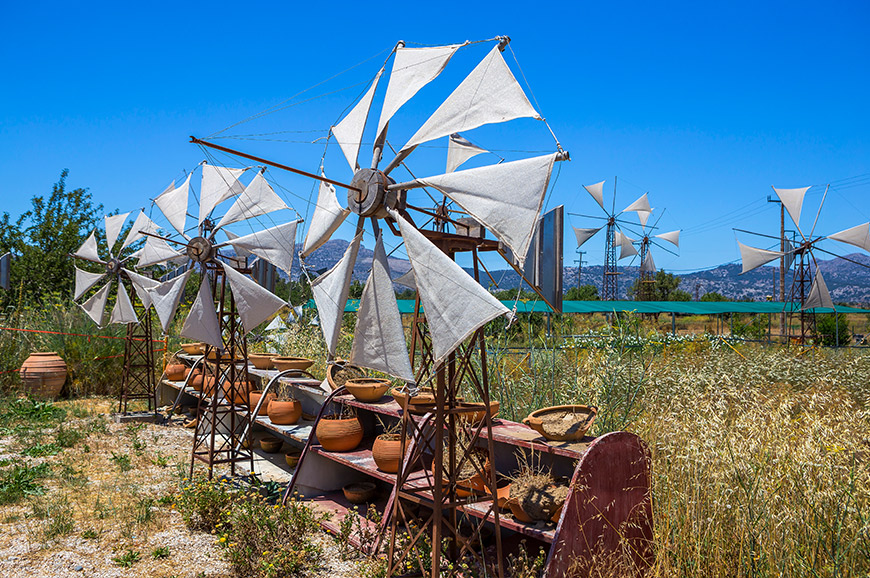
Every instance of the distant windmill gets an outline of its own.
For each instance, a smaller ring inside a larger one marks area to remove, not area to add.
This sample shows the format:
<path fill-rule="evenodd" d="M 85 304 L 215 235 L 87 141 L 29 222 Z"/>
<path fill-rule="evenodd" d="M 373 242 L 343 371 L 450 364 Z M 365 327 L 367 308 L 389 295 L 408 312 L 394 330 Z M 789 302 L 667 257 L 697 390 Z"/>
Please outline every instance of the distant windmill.
<path fill-rule="evenodd" d="M 789 214 L 800 237 L 800 241 L 793 244 L 787 240 L 783 241 L 784 251 L 776 251 L 752 247 L 738 242 L 742 263 L 742 274 L 782 257 L 785 261 L 784 269 L 789 269 L 794 264 L 794 272 L 787 302 L 799 303 L 800 333 L 797 337 L 800 343 L 805 343 L 816 334 L 814 308 L 823 307 L 835 309 L 832 299 L 815 257 L 815 250 L 864 266 L 866 265 L 826 250 L 818 246 L 821 241 L 830 239 L 853 245 L 870 252 L 870 223 L 866 223 L 826 236 L 814 236 L 815 230 L 829 187 L 825 190 L 814 221 L 808 235 L 804 234 L 799 224 L 805 194 L 810 187 L 787 189 L 772 188 Z M 734 230 L 740 232 L 773 239 L 780 243 L 781 238 L 739 229 Z"/>
<path fill-rule="evenodd" d="M 635 241 L 622 232 L 622 227 L 630 227 L 630 223 L 620 217 L 627 212 L 636 212 L 642 225 L 645 226 L 651 212 L 647 193 L 643 195 L 620 212 L 615 212 L 616 200 L 616 179 L 615 177 L 612 207 L 609 212 L 605 207 L 603 189 L 605 181 L 583 187 L 595 200 L 604 212 L 606 216 L 600 216 L 569 213 L 574 216 L 604 220 L 605 224 L 597 228 L 581 228 L 573 227 L 579 248 L 602 229 L 606 227 L 604 269 L 603 273 L 602 294 L 602 300 L 613 300 L 618 298 L 618 279 L 617 262 L 623 258 L 636 256 L 638 253 L 634 246 Z M 618 258 L 616 254 L 617 245 L 620 251 Z"/>
<path fill-rule="evenodd" d="M 641 226 L 642 238 L 635 242 L 638 247 L 640 266 L 639 292 L 638 296 L 639 300 L 652 300 L 654 296 L 653 286 L 657 269 L 656 268 L 651 249 L 656 247 L 674 255 L 678 254 L 662 244 L 657 240 L 666 241 L 679 248 L 679 238 L 680 230 L 676 230 L 658 234 L 651 234 L 656 228 L 657 223 L 647 228 L 646 223 L 649 213 L 637 212 L 642 222 Z M 641 215 L 647 215 L 646 219 Z"/>

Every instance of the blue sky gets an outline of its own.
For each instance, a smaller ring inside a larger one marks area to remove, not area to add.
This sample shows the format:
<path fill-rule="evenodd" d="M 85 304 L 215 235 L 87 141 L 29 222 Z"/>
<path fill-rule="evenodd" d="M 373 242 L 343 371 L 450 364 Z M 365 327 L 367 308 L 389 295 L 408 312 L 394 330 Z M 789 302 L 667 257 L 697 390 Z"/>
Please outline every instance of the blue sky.
<path fill-rule="evenodd" d="M 361 3 L 210 3 L 123 4 L 15 3 L 4 6 L 6 25 L 0 44 L 4 81 L 0 96 L 0 209 L 16 215 L 28 208 L 30 196 L 48 193 L 62 168 L 70 168 L 69 186 L 88 186 L 96 201 L 121 212 L 151 205 L 148 201 L 204 158 L 201 149 L 188 143 L 188 135 L 208 136 L 363 62 L 290 103 L 329 93 L 228 130 L 221 135 L 280 133 L 265 140 L 223 139 L 220 143 L 314 171 L 324 151 L 321 138 L 376 72 L 398 39 L 421 44 L 445 44 L 507 35 L 536 102 L 573 161 L 561 165 L 547 207 L 563 204 L 570 213 L 594 213 L 598 207 L 580 186 L 606 179 L 605 198 L 611 198 L 614 175 L 618 176 L 618 209 L 648 191 L 662 230 L 684 229 L 680 257 L 655 252 L 658 267 L 678 271 L 709 267 L 739 258 L 733 226 L 777 234 L 779 207 L 765 202 L 771 185 L 790 187 L 814 185 L 807 197 L 801 226 L 810 227 L 826 183 L 833 183 L 816 231 L 827 234 L 870 220 L 870 115 L 866 105 L 870 80 L 870 8 L 867 3 L 561 3 L 404 3 L 361 10 Z M 401 110 L 390 128 L 390 139 L 399 147 L 493 44 L 463 48 L 438 79 Z M 554 142 L 541 122 L 522 120 L 466 133 L 468 139 L 510 160 L 554 150 Z M 314 188 L 310 181 L 270 171 L 285 199 L 304 217 Z M 409 161 L 418 176 L 442 172 L 446 144 L 438 142 Z M 328 176 L 347 181 L 351 174 L 337 147 L 330 146 L 324 163 Z M 604 239 L 596 236 L 584 247 L 588 264 L 601 264 Z M 573 237 L 566 234 L 566 265 L 575 259 Z M 568 225 L 595 227 L 592 220 L 572 216 Z M 504 55 L 522 84 L 526 86 L 510 51 Z M 490 155 L 468 163 L 473 166 L 497 160 Z M 834 251 L 852 252 L 829 241 Z"/>

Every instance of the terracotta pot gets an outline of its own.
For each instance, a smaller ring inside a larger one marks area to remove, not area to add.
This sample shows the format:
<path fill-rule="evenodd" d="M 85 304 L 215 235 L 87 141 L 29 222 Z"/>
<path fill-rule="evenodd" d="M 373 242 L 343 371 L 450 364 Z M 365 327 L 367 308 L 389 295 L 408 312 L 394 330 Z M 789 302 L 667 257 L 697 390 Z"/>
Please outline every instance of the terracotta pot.
<path fill-rule="evenodd" d="M 363 436 L 363 429 L 357 417 L 333 419 L 336 416 L 324 416 L 318 421 L 315 433 L 320 444 L 324 450 L 332 452 L 344 452 L 353 450 L 361 443 Z"/>
<path fill-rule="evenodd" d="M 202 373 L 196 373 L 189 383 L 190 386 L 195 390 L 202 393 L 205 397 L 210 397 L 214 395 L 216 379 L 211 375 L 205 375 Z"/>
<path fill-rule="evenodd" d="M 272 358 L 272 363 L 277 370 L 282 371 L 293 369 L 300 370 L 307 370 L 314 362 L 310 359 L 298 357 L 281 357 L 277 356 Z"/>
<path fill-rule="evenodd" d="M 297 423 L 302 414 L 302 409 L 301 402 L 297 400 L 280 400 L 275 399 L 269 403 L 268 412 L 268 416 L 271 422 L 276 425 L 292 425 Z"/>
<path fill-rule="evenodd" d="M 365 370 L 357 366 L 351 365 L 345 360 L 337 359 L 332 363 L 328 364 L 326 370 L 326 376 L 328 384 L 333 391 L 345 383 L 339 383 L 338 379 L 338 375 L 341 369 L 348 369 L 353 370 L 361 376 L 365 376 Z"/>
<path fill-rule="evenodd" d="M 202 354 L 204 348 L 204 344 L 200 342 L 196 342 L 194 343 L 182 343 L 181 347 L 185 353 L 191 355 Z"/>
<path fill-rule="evenodd" d="M 582 439 L 594 423 L 597 413 L 597 407 L 593 406 L 579 405 L 564 405 L 539 409 L 533 412 L 523 420 L 523 423 L 539 433 L 548 440 L 553 441 L 578 441 Z M 564 434 L 559 434 L 547 429 L 545 422 L 547 414 L 554 414 L 568 412 L 588 415 L 586 420 L 570 431 Z"/>
<path fill-rule="evenodd" d="M 285 459 L 288 466 L 292 468 L 296 467 L 301 456 L 301 450 L 293 450 L 285 454 Z"/>
<path fill-rule="evenodd" d="M 189 368 L 183 364 L 170 364 L 165 367 L 164 371 L 167 380 L 172 381 L 180 381 L 185 378 L 186 372 Z"/>
<path fill-rule="evenodd" d="M 457 414 L 460 420 L 476 425 L 485 419 L 486 409 L 483 403 L 473 403 L 469 402 L 459 404 L 460 407 L 475 408 L 479 408 L 478 410 L 470 413 L 461 413 Z M 490 401 L 489 408 L 490 417 L 493 418 L 498 414 L 500 407 L 500 403 L 497 401 Z"/>
<path fill-rule="evenodd" d="M 237 377 L 235 384 L 233 397 L 230 400 L 230 391 L 231 389 L 229 380 L 223 381 L 221 385 L 226 400 L 234 405 L 243 405 L 247 403 L 249 399 L 249 392 L 255 388 L 254 384 L 250 381 L 245 382 Z"/>
<path fill-rule="evenodd" d="M 345 382 L 345 387 L 357 400 L 370 403 L 380 400 L 384 395 L 390 386 L 390 381 L 386 379 L 365 377 L 352 379 Z"/>
<path fill-rule="evenodd" d="M 263 438 L 259 442 L 260 446 L 262 450 L 268 453 L 276 453 L 280 451 L 283 445 L 283 441 L 278 438 L 272 436 L 268 436 Z"/>
<path fill-rule="evenodd" d="M 371 500 L 375 493 L 377 488 L 376 484 L 372 482 L 357 482 L 346 485 L 342 489 L 345 497 L 351 504 L 361 504 Z"/>
<path fill-rule="evenodd" d="M 483 475 L 476 471 L 472 476 L 456 481 L 457 486 L 456 491 L 457 496 L 463 498 L 471 496 L 478 493 L 490 493 L 487 486 L 490 477 L 491 467 L 489 460 L 487 458 L 483 467 Z M 434 457 L 430 469 L 434 472 Z M 446 478 L 442 478 L 444 485 L 449 483 Z M 457 456 L 457 463 L 461 458 Z"/>
<path fill-rule="evenodd" d="M 273 365 L 272 360 L 275 355 L 273 354 L 248 354 L 248 361 L 253 364 L 256 369 L 265 370 L 271 369 Z"/>
<path fill-rule="evenodd" d="M 435 411 L 435 396 L 433 391 L 428 388 L 421 388 L 417 396 L 411 397 L 397 388 L 395 388 L 389 393 L 401 407 L 404 407 L 405 399 L 408 398 L 408 409 L 411 414 L 422 415 L 429 412 Z M 456 397 L 458 403 L 463 401 L 463 397 Z"/>
<path fill-rule="evenodd" d="M 276 396 L 274 392 L 269 392 L 266 397 L 261 408 L 260 407 L 259 415 L 268 415 L 269 407 L 270 403 L 276 399 Z M 262 396 L 262 390 L 254 390 L 249 392 L 249 406 L 252 411 L 256 406 Z"/>
<path fill-rule="evenodd" d="M 372 456 L 378 468 L 382 471 L 389 473 L 397 473 L 402 458 L 401 447 L 401 438 L 399 434 L 381 434 L 375 440 L 372 449 Z"/>
<path fill-rule="evenodd" d="M 510 491 L 511 483 L 506 484 L 497 488 L 497 496 L 498 504 L 499 508 L 506 508 L 508 501 L 510 497 Z"/>
<path fill-rule="evenodd" d="M 33 352 L 24 362 L 20 369 L 20 376 L 24 384 L 29 390 L 31 396 L 43 398 L 56 398 L 60 393 L 67 378 L 67 366 L 63 359 L 54 352 Z"/>
<path fill-rule="evenodd" d="M 532 523 L 533 519 L 527 515 L 520 505 L 518 499 L 510 499 L 506 502 L 512 514 L 517 521 L 525 523 Z"/>

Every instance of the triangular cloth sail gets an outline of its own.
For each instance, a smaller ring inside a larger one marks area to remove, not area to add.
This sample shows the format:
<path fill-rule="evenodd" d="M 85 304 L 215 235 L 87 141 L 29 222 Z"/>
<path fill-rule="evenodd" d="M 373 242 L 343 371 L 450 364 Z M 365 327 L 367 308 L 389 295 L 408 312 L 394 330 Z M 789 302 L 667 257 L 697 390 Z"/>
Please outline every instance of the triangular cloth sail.
<path fill-rule="evenodd" d="M 523 266 L 538 220 L 549 182 L 550 175 L 557 153 L 537 157 L 439 175 L 417 180 L 422 184 L 436 188 L 456 202 L 507 245 Z"/>
<path fill-rule="evenodd" d="M 648 199 L 648 194 L 644 193 L 643 195 L 624 209 L 623 212 L 637 211 L 638 212 L 650 212 L 651 210 Z"/>
<path fill-rule="evenodd" d="M 600 228 L 581 228 L 573 227 L 577 241 L 578 248 L 582 245 L 599 231 L 602 229 Z"/>
<path fill-rule="evenodd" d="M 620 247 L 620 253 L 618 260 L 628 257 L 639 255 L 633 244 L 634 240 L 633 240 L 617 230 L 614 236 L 614 243 Z"/>
<path fill-rule="evenodd" d="M 601 207 L 601 208 L 606 210 L 603 203 L 603 186 L 606 181 L 602 181 L 591 185 L 583 185 L 583 187 L 596 201 Z"/>
<path fill-rule="evenodd" d="M 654 261 L 651 253 L 648 251 L 640 267 L 640 271 L 646 273 L 655 273 L 656 269 Z"/>
<path fill-rule="evenodd" d="M 379 138 L 384 128 L 395 113 L 423 87 L 437 77 L 444 69 L 452 56 L 461 45 L 414 48 L 400 47 L 396 49 L 393 65 L 378 124 L 376 134 Z"/>
<path fill-rule="evenodd" d="M 105 314 L 105 309 L 109 295 L 110 287 L 114 282 L 110 281 L 105 285 L 90 298 L 82 304 L 80 306 L 86 313 L 98 326 L 102 327 Z"/>
<path fill-rule="evenodd" d="M 418 292 L 423 305 L 432 343 L 435 366 L 442 363 L 448 355 L 486 323 L 502 315 L 509 315 L 510 311 L 457 264 L 428 240 L 420 232 L 394 211 L 392 216 L 398 221 L 407 254 L 413 268 Z"/>
<path fill-rule="evenodd" d="M 80 268 L 74 266 L 76 276 L 75 281 L 74 300 L 78 300 L 83 295 L 99 281 L 104 275 L 104 273 L 93 273 L 79 269 Z"/>
<path fill-rule="evenodd" d="M 147 310 L 152 304 L 150 295 L 148 290 L 159 285 L 159 281 L 139 274 L 129 269 L 124 269 L 124 271 L 130 280 L 132 285 L 144 308 Z"/>
<path fill-rule="evenodd" d="M 369 112 L 379 79 L 384 69 L 380 69 L 373 81 L 372 85 L 355 107 L 336 125 L 332 127 L 332 132 L 352 170 L 356 171 L 359 166 L 357 160 Z"/>
<path fill-rule="evenodd" d="M 274 191 L 265 179 L 262 173 L 258 173 L 233 204 L 221 220 L 217 227 L 222 227 L 243 220 L 263 215 L 279 210 L 288 208 L 284 202 Z"/>
<path fill-rule="evenodd" d="M 236 305 L 246 333 L 249 333 L 283 307 L 287 305 L 285 301 L 261 286 L 245 275 L 233 269 L 228 265 L 223 265 L 224 272 L 229 282 Z"/>
<path fill-rule="evenodd" d="M 655 237 L 669 242 L 679 248 L 679 238 L 680 230 L 677 230 L 655 235 Z"/>
<path fill-rule="evenodd" d="M 129 231 L 122 246 L 122 249 L 126 248 L 138 240 L 146 236 L 145 233 L 156 234 L 158 230 L 157 225 L 142 211 L 140 211 Z"/>
<path fill-rule="evenodd" d="M 866 251 L 870 251 L 870 223 L 865 223 L 827 236 L 828 238 L 859 247 Z"/>
<path fill-rule="evenodd" d="M 180 186 L 174 188 L 174 183 L 162 193 L 154 200 L 155 203 L 174 229 L 182 235 L 186 237 L 185 232 L 185 225 L 187 213 L 189 194 L 189 186 L 192 175 L 191 172 Z"/>
<path fill-rule="evenodd" d="M 813 283 L 809 294 L 804 304 L 803 310 L 810 309 L 818 307 L 835 308 L 831 296 L 821 273 L 820 269 L 817 268 L 814 277 Z"/>
<path fill-rule="evenodd" d="M 449 136 L 446 170 L 447 174 L 455 171 L 458 167 L 471 158 L 475 156 L 489 151 L 475 145 L 457 133 L 454 133 Z"/>
<path fill-rule="evenodd" d="M 91 232 L 84 242 L 74 254 L 74 256 L 87 260 L 99 263 L 105 263 L 99 258 L 97 243 L 95 236 L 95 231 Z"/>
<path fill-rule="evenodd" d="M 206 343 L 219 349 L 223 348 L 220 328 L 215 306 L 210 287 L 210 281 L 207 275 L 203 275 L 201 285 L 193 304 L 180 332 L 180 336 Z"/>
<path fill-rule="evenodd" d="M 301 254 L 303 258 L 307 257 L 329 239 L 350 213 L 350 209 L 343 208 L 337 200 L 335 187 L 328 183 L 320 181 L 317 203 L 306 236 Z"/>
<path fill-rule="evenodd" d="M 164 333 L 168 333 L 169 327 L 172 321 L 181 298 L 186 284 L 193 270 L 189 268 L 183 275 L 164 282 L 148 290 L 152 303 L 160 321 Z"/>
<path fill-rule="evenodd" d="M 379 234 L 374 251 L 371 271 L 363 291 L 359 305 L 358 316 L 350 358 L 351 364 L 383 372 L 408 382 L 414 382 L 415 378 L 410 361 L 401 317 L 391 279 L 389 267 L 381 236 Z"/>
<path fill-rule="evenodd" d="M 229 240 L 227 244 L 231 244 L 237 251 L 245 250 L 271 263 L 283 271 L 290 277 L 291 274 L 297 225 L 297 221 L 292 221 L 281 225 Z"/>
<path fill-rule="evenodd" d="M 138 318 L 122 281 L 118 279 L 118 289 L 116 298 L 116 302 L 112 310 L 109 323 L 114 324 L 121 324 L 138 323 Z"/>
<path fill-rule="evenodd" d="M 799 223 L 804 197 L 809 187 L 789 189 L 779 189 L 772 187 L 782 203 L 785 207 L 800 232 Z"/>
<path fill-rule="evenodd" d="M 463 81 L 408 142 L 401 150 L 405 150 L 418 145 L 454 133 L 473 129 L 486 124 L 503 122 L 522 117 L 541 118 L 530 103 L 505 62 L 497 45 Z"/>
<path fill-rule="evenodd" d="M 338 340 L 354 266 L 363 234 L 361 231 L 350 243 L 341 259 L 328 271 L 311 281 L 310 285 L 316 305 L 321 328 L 324 336 L 329 354 L 334 356 Z"/>
<path fill-rule="evenodd" d="M 124 223 L 131 212 L 128 212 L 123 214 L 108 216 L 104 218 L 107 244 L 110 251 L 116 242 Z"/>
<path fill-rule="evenodd" d="M 183 250 L 176 250 L 161 238 L 153 237 L 148 237 L 145 242 L 142 248 L 131 255 L 131 259 L 134 255 L 137 259 L 136 266 L 139 268 L 145 267 L 167 261 L 181 256 L 185 254 Z"/>
<path fill-rule="evenodd" d="M 773 251 L 751 247 L 738 242 L 739 249 L 741 254 L 742 266 L 741 274 L 745 273 L 783 256 L 783 252 Z"/>
<path fill-rule="evenodd" d="M 200 196 L 200 202 L 198 223 L 201 224 L 217 205 L 226 200 L 242 193 L 245 189 L 238 179 L 246 169 L 239 169 L 202 164 L 202 180 Z"/>

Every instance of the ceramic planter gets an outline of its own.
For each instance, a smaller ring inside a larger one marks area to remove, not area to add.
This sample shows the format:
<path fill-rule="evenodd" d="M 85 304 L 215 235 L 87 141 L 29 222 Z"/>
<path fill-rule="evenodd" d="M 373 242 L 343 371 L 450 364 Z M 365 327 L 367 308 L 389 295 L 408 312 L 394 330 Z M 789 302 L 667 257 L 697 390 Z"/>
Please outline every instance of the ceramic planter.
<path fill-rule="evenodd" d="M 347 485 L 342 488 L 345 497 L 351 504 L 361 504 L 371 500 L 376 491 L 377 487 L 373 482 L 356 482 Z"/>
<path fill-rule="evenodd" d="M 253 388 L 251 383 L 249 381 L 245 382 L 237 378 L 233 387 L 231 387 L 231 382 L 228 380 L 224 380 L 221 385 L 226 401 L 235 405 L 243 405 L 249 400 L 249 391 Z"/>
<path fill-rule="evenodd" d="M 272 362 L 275 368 L 280 371 L 291 370 L 298 370 L 302 371 L 308 369 L 314 362 L 310 359 L 298 357 L 279 357 L 277 356 L 272 358 Z"/>
<path fill-rule="evenodd" d="M 357 400 L 369 403 L 379 401 L 390 387 L 390 381 L 386 379 L 374 378 L 369 378 L 357 378 L 346 381 L 344 385 L 346 388 Z"/>
<path fill-rule="evenodd" d="M 185 343 L 181 344 L 181 347 L 186 354 L 192 355 L 201 354 L 204 348 L 204 344 L 200 342 L 194 343 Z"/>
<path fill-rule="evenodd" d="M 399 434 L 381 434 L 375 439 L 372 450 L 372 456 L 378 468 L 382 471 L 389 473 L 397 473 L 402 458 L 401 447 L 401 438 Z"/>
<path fill-rule="evenodd" d="M 320 444 L 324 450 L 334 452 L 345 452 L 354 450 L 360 443 L 363 437 L 363 429 L 357 417 L 345 418 L 336 418 L 336 416 L 324 416 L 318 421 L 315 433 Z"/>
<path fill-rule="evenodd" d="M 256 369 L 265 370 L 271 369 L 273 367 L 272 360 L 275 355 L 273 354 L 248 354 L 248 360 Z"/>
<path fill-rule="evenodd" d="M 297 423 L 302 414 L 302 408 L 301 403 L 297 400 L 284 400 L 280 401 L 274 398 L 269 404 L 267 413 L 270 420 L 273 424 L 280 425 L 292 425 Z"/>
<path fill-rule="evenodd" d="M 259 415 L 268 415 L 269 406 L 271 402 L 275 400 L 276 396 L 274 392 L 269 392 L 264 400 L 259 412 Z M 262 390 L 254 390 L 249 392 L 249 406 L 252 411 L 256 406 L 262 396 Z"/>
<path fill-rule="evenodd" d="M 167 380 L 172 381 L 180 381 L 184 379 L 186 374 L 187 366 L 183 364 L 170 364 L 165 367 L 164 372 Z"/>
<path fill-rule="evenodd" d="M 63 359 L 55 352 L 35 352 L 30 355 L 21 366 L 19 374 L 25 386 L 34 397 L 47 398 L 56 398 L 60 393 L 67 378 L 67 366 Z"/>
<path fill-rule="evenodd" d="M 285 460 L 288 466 L 292 468 L 296 467 L 301 456 L 301 450 L 293 450 L 285 454 Z"/>
<path fill-rule="evenodd" d="M 471 409 L 476 409 L 476 411 L 465 413 L 461 413 L 457 414 L 460 420 L 476 425 L 485 419 L 486 411 L 486 406 L 482 403 L 476 403 L 467 402 L 465 403 L 459 403 L 460 407 L 465 407 Z M 492 419 L 498 414 L 500 407 L 500 403 L 497 401 L 490 401 L 489 408 L 489 413 Z"/>
<path fill-rule="evenodd" d="M 597 408 L 593 406 L 579 405 L 564 405 L 539 409 L 533 412 L 523 420 L 523 423 L 536 431 L 550 441 L 578 441 L 582 439 L 594 423 L 597 413 Z M 559 423 L 553 423 L 547 419 L 566 414 L 574 423 L 570 428 L 560 427 Z"/>
<path fill-rule="evenodd" d="M 283 445 L 283 441 L 275 437 L 271 436 L 268 436 L 261 439 L 259 443 L 262 450 L 268 453 L 276 453 L 280 451 Z"/>

